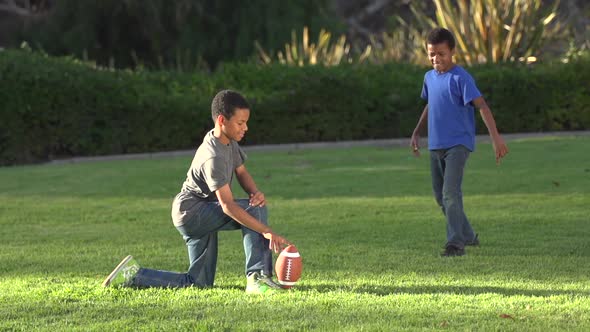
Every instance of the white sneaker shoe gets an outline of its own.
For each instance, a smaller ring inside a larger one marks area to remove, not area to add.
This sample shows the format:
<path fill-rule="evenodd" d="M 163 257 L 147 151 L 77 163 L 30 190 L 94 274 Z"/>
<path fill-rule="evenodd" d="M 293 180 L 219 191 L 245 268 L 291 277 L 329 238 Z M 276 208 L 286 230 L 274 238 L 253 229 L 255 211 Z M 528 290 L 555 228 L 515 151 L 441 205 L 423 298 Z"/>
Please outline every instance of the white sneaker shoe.
<path fill-rule="evenodd" d="M 128 286 L 136 275 L 140 268 L 139 264 L 136 261 L 130 254 L 122 260 L 119 264 L 103 282 L 101 286 L 106 287 L 112 286 L 115 287 L 124 286 Z"/>
<path fill-rule="evenodd" d="M 273 281 L 270 277 L 262 275 L 257 272 L 254 272 L 248 276 L 247 281 L 246 293 L 253 294 L 271 294 L 280 291 L 285 290 L 281 286 Z"/>

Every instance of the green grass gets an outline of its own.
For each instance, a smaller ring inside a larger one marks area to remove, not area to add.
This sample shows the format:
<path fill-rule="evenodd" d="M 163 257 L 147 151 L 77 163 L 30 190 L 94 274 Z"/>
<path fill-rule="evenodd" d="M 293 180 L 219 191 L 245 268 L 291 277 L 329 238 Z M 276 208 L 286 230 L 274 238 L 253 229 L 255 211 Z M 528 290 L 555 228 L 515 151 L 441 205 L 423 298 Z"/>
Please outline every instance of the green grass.
<path fill-rule="evenodd" d="M 304 261 L 304 273 L 298 286 L 290 292 L 270 297 L 244 295 L 243 255 L 239 232 L 222 232 L 215 289 L 102 289 L 100 283 L 125 254 L 133 254 L 142 266 L 185 272 L 188 261 L 184 243 L 170 221 L 170 204 L 185 176 L 191 157 L 0 168 L 0 330 L 78 330 L 82 331 L 137 330 L 323 331 L 396 330 L 571 330 L 588 331 L 590 325 L 590 138 L 553 138 L 509 142 L 510 154 L 500 167 L 495 166 L 490 146 L 483 144 L 470 156 L 464 182 L 465 208 L 483 244 L 478 248 L 468 248 L 467 257 L 444 258 L 438 257 L 445 240 L 445 223 L 431 195 L 428 157 L 412 158 L 407 149 L 365 148 L 249 153 L 248 167 L 269 200 L 271 222 L 276 230 L 297 244 Z"/>

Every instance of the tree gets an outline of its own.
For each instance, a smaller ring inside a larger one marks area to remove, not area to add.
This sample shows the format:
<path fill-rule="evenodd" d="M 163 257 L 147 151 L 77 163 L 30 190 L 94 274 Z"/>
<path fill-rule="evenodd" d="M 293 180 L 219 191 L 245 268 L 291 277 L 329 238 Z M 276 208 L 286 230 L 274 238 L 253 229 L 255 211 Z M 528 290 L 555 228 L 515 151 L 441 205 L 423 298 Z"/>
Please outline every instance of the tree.
<path fill-rule="evenodd" d="M 141 66 L 149 68 L 174 68 L 182 70 L 202 67 L 205 63 L 211 68 L 224 61 L 246 60 L 255 54 L 254 40 L 258 40 L 267 48 L 278 48 L 290 35 L 292 29 L 310 25 L 314 30 L 329 24 L 330 16 L 327 7 L 328 0 L 286 0 L 282 1 L 252 0 L 247 2 L 236 0 L 181 0 L 175 1 L 158 0 L 59 0 L 47 21 L 30 27 L 24 37 L 34 47 L 40 47 L 50 55 L 73 55 L 77 57 L 96 61 L 99 65 L 114 66 L 120 68 Z"/>
<path fill-rule="evenodd" d="M 0 0 L 0 11 L 8 14 L 13 15 L 28 17 L 45 13 L 52 7 L 53 3 L 51 0 Z"/>

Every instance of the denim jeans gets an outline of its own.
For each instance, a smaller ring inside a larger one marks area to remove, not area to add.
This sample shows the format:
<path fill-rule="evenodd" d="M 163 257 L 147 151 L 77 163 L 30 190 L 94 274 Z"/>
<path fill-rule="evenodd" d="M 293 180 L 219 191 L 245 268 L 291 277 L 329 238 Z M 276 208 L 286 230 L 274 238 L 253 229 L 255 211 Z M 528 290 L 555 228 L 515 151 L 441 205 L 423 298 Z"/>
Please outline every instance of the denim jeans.
<path fill-rule="evenodd" d="M 252 272 L 261 272 L 266 275 L 272 276 L 272 254 L 269 248 L 269 241 L 260 234 L 238 223 L 225 214 L 218 202 L 209 202 L 192 218 L 182 226 L 177 226 L 177 229 L 183 237 L 187 246 L 190 265 L 187 273 L 181 273 L 141 268 L 132 282 L 131 286 L 140 287 L 186 287 L 190 286 L 205 287 L 213 286 L 216 269 L 218 249 L 218 232 L 228 230 L 242 230 L 243 244 L 246 258 L 245 271 L 246 275 Z M 235 202 L 263 224 L 268 224 L 267 207 L 250 207 L 248 199 L 240 199 Z"/>
<path fill-rule="evenodd" d="M 462 191 L 462 182 L 465 166 L 470 153 L 468 149 L 462 145 L 458 145 L 451 148 L 430 151 L 432 185 L 435 198 L 437 203 L 441 208 L 447 222 L 447 246 L 450 245 L 463 249 L 466 242 L 474 240 L 475 234 L 467 217 L 464 213 Z"/>

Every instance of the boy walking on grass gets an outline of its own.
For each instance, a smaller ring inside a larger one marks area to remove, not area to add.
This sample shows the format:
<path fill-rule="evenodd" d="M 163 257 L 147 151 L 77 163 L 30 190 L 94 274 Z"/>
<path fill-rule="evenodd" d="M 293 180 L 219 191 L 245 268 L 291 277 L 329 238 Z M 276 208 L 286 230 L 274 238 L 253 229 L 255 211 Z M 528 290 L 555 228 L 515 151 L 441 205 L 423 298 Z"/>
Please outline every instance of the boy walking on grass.
<path fill-rule="evenodd" d="M 224 90 L 215 95 L 212 104 L 212 116 L 215 126 L 206 136 L 196 152 L 181 191 L 174 199 L 171 212 L 173 223 L 184 239 L 188 248 L 190 265 L 187 273 L 179 273 L 141 268 L 131 256 L 127 256 L 103 282 L 103 286 L 162 287 L 185 287 L 189 286 L 206 287 L 213 286 L 216 268 L 218 248 L 218 231 L 229 230 L 241 230 L 246 258 L 247 293 L 262 293 L 282 288 L 272 280 L 272 250 L 277 252 L 290 243 L 287 239 L 273 232 L 268 225 L 265 196 L 258 188 L 245 166 L 246 155 L 237 143 L 243 138 L 248 128 L 247 123 L 250 113 L 250 106 L 243 96 L 234 91 Z M 231 185 L 234 175 L 243 189 L 249 194 L 249 199 L 234 200 Z"/>
<path fill-rule="evenodd" d="M 468 245 L 479 245 L 478 236 L 472 228 L 464 212 L 461 186 L 465 166 L 469 155 L 475 148 L 475 126 L 474 107 L 478 108 L 491 137 L 497 165 L 509 151 L 497 129 L 493 115 L 477 87 L 473 78 L 467 71 L 453 62 L 455 40 L 451 32 L 443 28 L 436 28 L 427 36 L 427 52 L 434 69 L 429 71 L 425 75 L 421 96 L 427 103 L 412 135 L 410 144 L 415 155 L 420 156 L 419 143 L 420 133 L 426 124 L 428 128 L 428 148 L 430 152 L 431 171 L 433 191 L 436 200 L 447 220 L 447 241 L 442 256 L 461 256 L 465 254 L 464 247 Z"/>

